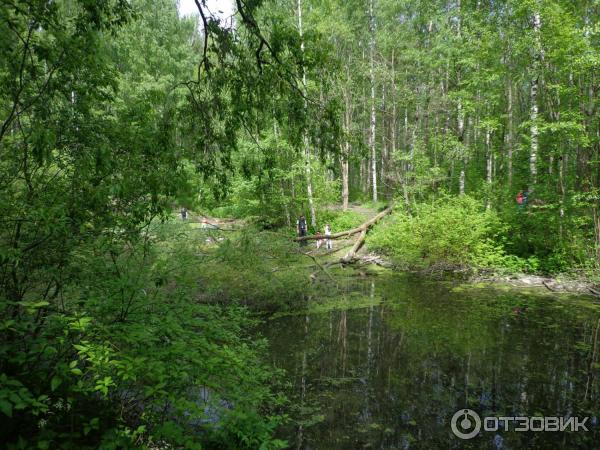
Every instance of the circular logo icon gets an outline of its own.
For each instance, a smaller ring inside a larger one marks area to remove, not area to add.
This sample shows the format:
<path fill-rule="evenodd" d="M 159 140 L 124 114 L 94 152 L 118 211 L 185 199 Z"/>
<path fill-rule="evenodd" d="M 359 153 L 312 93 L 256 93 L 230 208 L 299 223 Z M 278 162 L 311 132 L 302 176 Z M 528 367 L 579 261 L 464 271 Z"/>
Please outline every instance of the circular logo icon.
<path fill-rule="evenodd" d="M 479 432 L 481 428 L 481 420 L 479 416 L 475 411 L 468 409 L 461 409 L 455 413 L 451 420 L 451 428 L 453 432 L 458 438 L 466 440 L 474 438 Z"/>

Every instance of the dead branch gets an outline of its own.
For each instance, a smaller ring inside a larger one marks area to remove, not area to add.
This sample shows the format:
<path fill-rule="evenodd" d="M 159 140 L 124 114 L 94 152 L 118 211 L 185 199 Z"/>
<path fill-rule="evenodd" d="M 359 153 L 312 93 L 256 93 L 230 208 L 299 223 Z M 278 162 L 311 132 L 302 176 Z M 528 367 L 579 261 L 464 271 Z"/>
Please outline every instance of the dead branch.
<path fill-rule="evenodd" d="M 315 256 L 314 256 L 309 253 L 301 252 L 302 251 L 298 252 L 312 259 L 316 266 L 327 275 L 329 279 L 335 283 L 336 282 L 332 275 L 331 275 L 321 263 L 319 263 Z"/>
<path fill-rule="evenodd" d="M 201 4 L 200 4 L 199 0 L 194 0 L 203 23 L 203 32 L 204 36 L 203 41 L 203 51 L 201 63 L 204 67 L 207 74 L 209 74 L 210 70 L 210 66 L 208 58 L 208 45 L 209 35 L 208 22 L 204 11 Z M 200 77 L 200 70 L 198 75 Z"/>

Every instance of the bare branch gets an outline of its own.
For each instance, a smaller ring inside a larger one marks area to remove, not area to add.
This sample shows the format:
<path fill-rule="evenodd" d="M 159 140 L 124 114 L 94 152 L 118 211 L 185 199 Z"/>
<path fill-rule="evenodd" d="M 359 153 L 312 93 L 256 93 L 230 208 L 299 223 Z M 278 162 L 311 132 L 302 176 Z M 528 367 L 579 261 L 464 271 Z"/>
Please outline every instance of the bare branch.
<path fill-rule="evenodd" d="M 208 23 L 205 13 L 199 0 L 194 0 L 202 20 L 203 24 L 204 41 L 203 46 L 203 54 L 201 63 L 204 67 L 208 75 L 210 68 L 207 54 L 208 48 L 208 40 L 209 36 Z"/>

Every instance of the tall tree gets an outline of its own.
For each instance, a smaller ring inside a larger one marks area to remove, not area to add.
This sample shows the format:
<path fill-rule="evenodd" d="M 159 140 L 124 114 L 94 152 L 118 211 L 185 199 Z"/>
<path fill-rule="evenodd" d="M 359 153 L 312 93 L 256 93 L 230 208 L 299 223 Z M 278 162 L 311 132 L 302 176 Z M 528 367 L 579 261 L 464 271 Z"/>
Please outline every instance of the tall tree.
<path fill-rule="evenodd" d="M 539 133 L 538 116 L 539 110 L 538 99 L 538 95 L 541 73 L 541 63 L 543 59 L 543 52 L 541 42 L 541 28 L 542 24 L 539 3 L 536 2 L 532 15 L 533 37 L 534 42 L 532 60 L 532 69 L 530 93 L 530 136 L 531 140 L 530 153 L 530 172 L 532 188 L 537 182 L 537 163 L 539 148 Z"/>
<path fill-rule="evenodd" d="M 376 27 L 374 5 L 375 0 L 369 0 L 369 72 L 370 94 L 370 127 L 369 142 L 371 163 L 372 191 L 372 197 L 373 201 L 377 201 L 378 197 L 377 172 L 376 132 L 377 121 L 376 118 L 376 102 L 375 93 L 376 89 L 375 82 L 375 43 Z"/>
<path fill-rule="evenodd" d="M 317 227 L 317 222 L 313 196 L 313 189 L 311 171 L 311 155 L 309 143 L 308 131 L 305 129 L 303 132 L 303 140 L 305 164 L 307 191 L 307 196 L 311 220 L 311 224 L 314 229 Z M 304 56 L 305 46 L 303 35 L 302 14 L 302 0 L 297 0 L 297 9 L 298 29 L 301 41 L 300 46 L 302 54 Z M 306 67 L 302 61 L 302 87 L 304 99 L 304 104 L 305 112 L 307 112 L 308 108 L 306 96 L 307 96 L 307 90 Z"/>

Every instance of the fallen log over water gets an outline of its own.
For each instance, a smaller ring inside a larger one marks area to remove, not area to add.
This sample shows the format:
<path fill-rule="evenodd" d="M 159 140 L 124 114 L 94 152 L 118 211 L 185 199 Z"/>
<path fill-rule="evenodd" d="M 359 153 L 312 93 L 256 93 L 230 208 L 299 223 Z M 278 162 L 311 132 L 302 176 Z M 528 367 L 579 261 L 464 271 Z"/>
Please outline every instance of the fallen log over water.
<path fill-rule="evenodd" d="M 366 238 L 367 232 L 367 227 L 361 231 L 360 236 L 353 246 L 350 251 L 346 253 L 346 255 L 339 260 L 343 263 L 348 263 L 352 261 L 355 257 L 358 251 L 363 245 Z"/>
<path fill-rule="evenodd" d="M 376 223 L 382 218 L 391 213 L 392 209 L 392 206 L 389 207 L 382 211 L 372 218 L 362 224 L 356 228 L 332 234 L 330 236 L 318 235 L 320 236 L 314 235 L 300 237 L 294 238 L 297 242 L 310 240 L 329 239 L 336 239 L 351 236 L 355 234 L 361 233 L 367 230 Z"/>
<path fill-rule="evenodd" d="M 335 263 L 329 263 L 323 266 L 317 263 L 316 258 L 311 255 L 305 253 L 306 255 L 311 257 L 323 272 L 324 271 L 330 279 L 332 278 L 325 268 L 333 264 L 347 264 L 351 262 L 355 259 L 357 253 L 363 245 L 368 231 L 371 226 L 375 224 L 384 217 L 392 212 L 392 207 L 391 205 L 372 218 L 368 220 L 356 228 L 336 233 L 329 236 L 319 235 L 305 236 L 296 238 L 295 241 L 299 242 L 302 241 L 322 239 L 337 239 L 343 237 L 348 237 L 358 233 L 360 233 L 358 240 L 353 245 L 351 249 L 341 258 Z"/>

